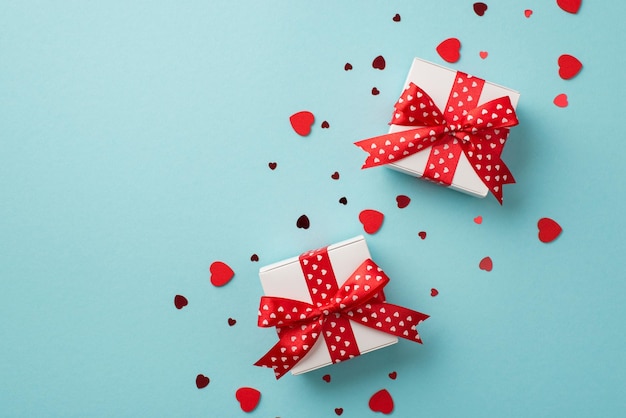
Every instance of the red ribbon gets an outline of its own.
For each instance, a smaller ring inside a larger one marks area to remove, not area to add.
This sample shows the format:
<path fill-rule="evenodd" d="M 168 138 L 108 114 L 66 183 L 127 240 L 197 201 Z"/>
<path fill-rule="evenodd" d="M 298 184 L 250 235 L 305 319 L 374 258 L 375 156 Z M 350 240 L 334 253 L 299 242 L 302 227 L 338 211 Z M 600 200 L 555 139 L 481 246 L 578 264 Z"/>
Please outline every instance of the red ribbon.
<path fill-rule="evenodd" d="M 395 109 L 391 124 L 415 127 L 401 132 L 386 134 L 354 143 L 369 154 L 362 168 L 367 168 L 392 163 L 432 147 L 423 177 L 448 186 L 451 184 L 461 153 L 464 153 L 476 173 L 502 205 L 502 185 L 516 182 L 501 158 L 501 154 L 508 136 L 509 128 L 518 124 L 516 113 L 507 95 L 478 106 L 477 105 L 485 80 L 457 71 L 445 110 L 441 111 L 426 92 L 413 83 L 407 87 L 395 105 Z"/>
<path fill-rule="evenodd" d="M 338 287 L 326 247 L 303 254 L 300 258 L 300 262 L 313 304 L 301 301 L 278 297 L 266 296 L 261 298 L 259 312 L 258 327 L 275 327 L 280 340 L 254 365 L 273 368 L 276 378 L 279 379 L 305 357 L 320 337 L 324 339 L 333 364 L 357 356 L 360 352 L 350 324 L 353 321 L 383 332 L 421 343 L 417 329 L 417 325 L 429 317 L 428 315 L 396 305 L 386 303 L 383 291 L 384 286 L 389 282 L 388 276 L 370 259 L 365 260 L 348 278 L 342 285 Z"/>

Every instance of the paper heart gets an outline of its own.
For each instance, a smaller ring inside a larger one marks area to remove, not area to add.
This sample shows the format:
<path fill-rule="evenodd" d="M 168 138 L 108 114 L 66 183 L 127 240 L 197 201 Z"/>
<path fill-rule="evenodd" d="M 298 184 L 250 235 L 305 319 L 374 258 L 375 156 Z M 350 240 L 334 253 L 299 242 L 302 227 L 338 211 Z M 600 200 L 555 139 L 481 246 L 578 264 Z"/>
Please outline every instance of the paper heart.
<path fill-rule="evenodd" d="M 491 271 L 493 267 L 493 263 L 491 258 L 489 257 L 485 257 L 480 261 L 479 266 L 479 268 L 488 272 L 490 272 Z"/>
<path fill-rule="evenodd" d="M 374 412 L 380 412 L 384 414 L 389 414 L 393 411 L 394 407 L 394 403 L 392 398 L 389 392 L 385 389 L 381 389 L 381 390 L 372 395 L 369 401 L 369 408 Z"/>
<path fill-rule="evenodd" d="M 557 5 L 563 10 L 567 12 L 572 14 L 576 14 L 579 10 L 581 6 L 582 0 L 557 0 Z"/>
<path fill-rule="evenodd" d="M 210 379 L 202 374 L 198 374 L 196 378 L 196 385 L 198 389 L 201 389 L 206 387 L 210 383 Z"/>
<path fill-rule="evenodd" d="M 482 216 L 478 216 L 473 219 L 476 224 L 481 224 L 483 220 Z"/>
<path fill-rule="evenodd" d="M 579 73 L 582 68 L 582 63 L 575 57 L 568 54 L 564 54 L 558 57 L 559 75 L 563 79 L 567 80 L 573 78 Z"/>
<path fill-rule="evenodd" d="M 332 179 L 334 180 L 338 180 L 340 177 L 339 173 L 336 170 L 331 176 Z"/>
<path fill-rule="evenodd" d="M 271 170 L 275 170 L 277 166 L 277 163 L 275 162 L 270 162 L 269 161 L 268 166 Z"/>
<path fill-rule="evenodd" d="M 533 13 L 534 12 L 530 9 L 526 9 L 524 12 L 524 14 L 526 18 L 530 18 L 530 17 Z"/>
<path fill-rule="evenodd" d="M 257 406 L 260 400 L 261 392 L 254 388 L 248 387 L 240 387 L 236 392 L 235 396 L 240 405 L 241 409 L 245 412 L 250 412 L 254 410 Z"/>
<path fill-rule="evenodd" d="M 438 295 L 439 293 L 437 289 L 433 288 L 431 290 L 431 297 L 434 297 Z"/>
<path fill-rule="evenodd" d="M 394 371 L 388 374 L 388 375 L 390 379 L 395 380 L 397 377 L 397 373 L 398 372 Z"/>
<path fill-rule="evenodd" d="M 291 115 L 289 119 L 292 127 L 297 134 L 301 136 L 305 136 L 309 135 L 310 131 L 315 119 L 313 113 L 306 111 L 301 111 Z"/>
<path fill-rule="evenodd" d="M 401 21 L 401 17 L 400 15 L 396 13 L 394 17 L 391 19 L 395 22 L 399 22 Z"/>
<path fill-rule="evenodd" d="M 374 234 L 381 228 L 384 218 L 384 214 L 378 211 L 371 209 L 367 209 L 360 212 L 359 216 L 359 220 L 362 224 L 366 233 L 370 234 Z"/>
<path fill-rule="evenodd" d="M 372 67 L 375 69 L 384 70 L 386 65 L 386 64 L 385 60 L 383 56 L 379 55 L 374 59 L 372 63 Z"/>
<path fill-rule="evenodd" d="M 486 59 L 488 55 L 488 52 L 486 51 L 481 51 L 480 50 L 479 55 L 481 59 Z"/>
<path fill-rule="evenodd" d="M 341 415 L 343 414 L 343 408 L 335 408 L 335 411 L 336 415 L 340 416 Z"/>
<path fill-rule="evenodd" d="M 219 287 L 223 286 L 229 282 L 234 276 L 234 271 L 225 263 L 221 261 L 216 261 L 211 264 L 209 271 L 210 270 L 211 275 L 210 280 L 213 285 Z"/>
<path fill-rule="evenodd" d="M 563 108 L 568 106 L 568 98 L 566 94 L 562 93 L 562 94 L 557 95 L 553 101 L 554 104 L 559 107 Z"/>
<path fill-rule="evenodd" d="M 453 63 L 457 62 L 460 58 L 460 52 L 461 44 L 458 38 L 448 38 L 440 43 L 436 48 L 436 50 L 443 60 L 444 59 L 446 62 Z"/>
<path fill-rule="evenodd" d="M 488 8 L 487 4 L 486 4 L 482 2 L 477 2 L 473 4 L 473 8 L 475 12 L 478 16 L 483 16 L 484 14 Z"/>
<path fill-rule="evenodd" d="M 188 301 L 186 297 L 181 295 L 176 295 L 174 299 L 174 303 L 176 308 L 179 309 L 181 309 L 188 304 Z"/>
<path fill-rule="evenodd" d="M 544 243 L 548 243 L 553 241 L 559 236 L 562 231 L 562 228 L 557 222 L 550 218 L 542 218 L 538 220 L 537 226 L 539 231 L 538 236 L 539 240 Z"/>
<path fill-rule="evenodd" d="M 408 206 L 411 200 L 408 196 L 404 195 L 398 195 L 396 198 L 396 200 L 398 208 L 404 208 Z"/>
<path fill-rule="evenodd" d="M 305 216 L 303 213 L 297 220 L 296 224 L 297 228 L 308 229 L 310 226 L 310 221 L 306 214 Z"/>
<path fill-rule="evenodd" d="M 235 325 L 237 321 L 236 320 L 232 318 L 228 318 L 228 325 L 232 327 L 233 326 Z"/>
<path fill-rule="evenodd" d="M 329 374 L 325 374 L 322 378 L 325 382 L 330 383 L 331 379 L 331 375 Z"/>

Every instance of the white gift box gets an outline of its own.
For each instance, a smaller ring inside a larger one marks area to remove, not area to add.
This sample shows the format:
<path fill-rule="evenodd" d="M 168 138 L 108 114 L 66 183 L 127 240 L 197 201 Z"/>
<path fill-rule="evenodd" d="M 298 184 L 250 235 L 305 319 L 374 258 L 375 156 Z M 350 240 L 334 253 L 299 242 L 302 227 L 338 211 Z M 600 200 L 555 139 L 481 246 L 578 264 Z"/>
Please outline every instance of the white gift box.
<path fill-rule="evenodd" d="M 413 62 L 404 86 L 404 90 L 412 82 L 424 90 L 433 100 L 439 109 L 445 109 L 451 89 L 454 84 L 456 71 L 430 62 L 415 58 Z M 489 190 L 471 166 L 466 156 L 462 153 L 455 172 L 450 188 L 479 197 L 485 197 Z M 421 178 L 426 168 L 432 146 L 387 166 L 396 170 Z M 504 96 L 508 96 L 515 110 L 517 106 L 520 94 L 515 91 L 486 81 L 479 99 L 477 106 Z M 415 126 L 403 126 L 391 124 L 389 132 L 393 133 L 416 128 Z"/>
<path fill-rule="evenodd" d="M 298 257 L 294 257 L 261 268 L 259 273 L 261 282 L 265 295 L 292 299 L 312 303 Z M 339 286 L 367 259 L 371 258 L 364 236 L 360 236 L 329 246 L 327 250 Z M 364 326 L 353 321 L 350 322 L 361 355 L 362 354 L 397 343 L 398 337 Z M 308 354 L 291 369 L 291 373 L 295 375 L 314 370 L 328 365 L 333 364 L 323 337 L 318 339 Z"/>

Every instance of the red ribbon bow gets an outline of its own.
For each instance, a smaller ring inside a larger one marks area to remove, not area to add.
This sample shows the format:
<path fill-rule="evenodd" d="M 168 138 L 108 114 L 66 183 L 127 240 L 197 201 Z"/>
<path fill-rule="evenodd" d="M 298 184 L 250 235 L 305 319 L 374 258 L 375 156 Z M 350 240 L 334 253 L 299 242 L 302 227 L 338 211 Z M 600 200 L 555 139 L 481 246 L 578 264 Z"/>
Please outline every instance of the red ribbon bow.
<path fill-rule="evenodd" d="M 392 163 L 433 146 L 423 177 L 450 186 L 461 152 L 465 154 L 473 169 L 502 205 L 502 188 L 504 184 L 515 183 L 513 176 L 500 157 L 509 132 L 508 128 L 518 124 L 516 113 L 507 95 L 476 107 L 485 81 L 458 71 L 445 110 L 441 111 L 426 92 L 412 82 L 396 103 L 391 124 L 415 127 L 417 128 L 387 134 L 354 143 L 369 154 L 362 168 L 367 168 Z"/>
<path fill-rule="evenodd" d="M 261 298 L 258 322 L 259 327 L 276 327 L 280 341 L 268 351 L 255 365 L 274 368 L 275 378 L 279 379 L 307 355 L 317 340 L 321 337 L 325 339 L 333 364 L 360 355 L 349 321 L 353 321 L 374 329 L 421 343 L 417 329 L 417 325 L 429 317 L 425 314 L 399 306 L 386 303 L 383 292 L 384 287 L 389 281 L 389 277 L 370 259 L 366 259 L 339 288 L 335 281 L 336 292 L 320 297 L 313 297 L 320 294 L 312 289 L 319 289 L 309 285 L 310 292 L 315 304 L 279 297 L 265 296 Z M 311 252 L 309 258 L 301 256 L 300 260 L 307 277 L 305 267 L 315 255 L 324 263 L 320 254 L 327 258 L 326 247 L 316 252 Z M 335 280 L 334 274 L 323 274 L 329 278 L 328 283 L 318 283 L 323 286 Z M 314 282 L 322 280 L 312 276 L 308 279 Z M 315 302 L 316 299 L 324 299 L 327 303 Z M 327 270 L 315 267 L 314 271 Z"/>

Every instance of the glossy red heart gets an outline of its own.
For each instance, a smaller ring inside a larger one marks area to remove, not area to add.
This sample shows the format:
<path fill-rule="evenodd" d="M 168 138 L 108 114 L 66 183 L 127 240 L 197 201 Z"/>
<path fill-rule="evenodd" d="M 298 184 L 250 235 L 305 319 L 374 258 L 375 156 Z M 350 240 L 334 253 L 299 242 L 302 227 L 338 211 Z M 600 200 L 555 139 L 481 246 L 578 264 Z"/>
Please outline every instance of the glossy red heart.
<path fill-rule="evenodd" d="M 179 309 L 181 309 L 188 304 L 188 301 L 186 297 L 181 295 L 176 295 L 174 299 L 174 303 L 176 308 Z"/>
<path fill-rule="evenodd" d="M 564 54 L 558 57 L 559 75 L 561 78 L 566 80 L 575 77 L 579 73 L 582 68 L 582 63 L 575 57 L 568 54 Z"/>
<path fill-rule="evenodd" d="M 488 8 L 487 4 L 486 4 L 482 2 L 477 2 L 473 4 L 473 8 L 475 12 L 478 16 L 483 16 L 484 14 Z"/>
<path fill-rule="evenodd" d="M 297 220 L 296 224 L 297 228 L 306 229 L 308 229 L 310 226 L 310 221 L 306 214 L 302 214 Z"/>
<path fill-rule="evenodd" d="M 340 177 L 339 173 L 336 170 L 331 176 L 332 179 L 334 180 L 338 180 Z"/>
<path fill-rule="evenodd" d="M 315 119 L 313 113 L 306 111 L 301 111 L 291 115 L 289 119 L 292 127 L 297 134 L 301 136 L 305 136 L 309 135 L 310 131 Z"/>
<path fill-rule="evenodd" d="M 473 219 L 476 224 L 482 224 L 483 219 L 482 216 L 478 216 Z"/>
<path fill-rule="evenodd" d="M 258 262 L 259 260 L 259 258 L 257 254 L 252 254 L 252 256 L 250 258 L 251 261 L 254 262 Z"/>
<path fill-rule="evenodd" d="M 380 412 L 384 414 L 389 414 L 393 411 L 394 407 L 394 403 L 392 398 L 389 392 L 385 389 L 381 389 L 381 390 L 372 395 L 369 401 L 369 407 L 372 411 L 376 412 Z"/>
<path fill-rule="evenodd" d="M 388 374 L 388 375 L 390 379 L 395 380 L 397 377 L 397 373 L 398 372 L 394 371 Z"/>
<path fill-rule="evenodd" d="M 401 21 L 401 17 L 400 15 L 396 13 L 392 19 L 395 22 L 399 22 Z"/>
<path fill-rule="evenodd" d="M 331 375 L 329 374 L 325 374 L 322 378 L 325 382 L 329 383 L 331 380 Z"/>
<path fill-rule="evenodd" d="M 202 374 L 198 374 L 196 378 L 196 385 L 198 389 L 201 389 L 206 387 L 210 383 L 210 379 Z"/>
<path fill-rule="evenodd" d="M 386 64 L 385 60 L 383 56 L 379 55 L 374 59 L 372 63 L 372 67 L 375 69 L 384 70 L 386 66 Z"/>
<path fill-rule="evenodd" d="M 423 241 L 426 238 L 427 234 L 425 231 L 420 231 L 418 234 L 418 235 Z"/>
<path fill-rule="evenodd" d="M 371 91 L 371 94 L 374 95 L 379 95 L 380 93 L 380 91 L 375 87 L 373 87 Z"/>
<path fill-rule="evenodd" d="M 210 270 L 211 275 L 210 280 L 213 285 L 218 287 L 223 286 L 229 282 L 234 276 L 234 271 L 225 263 L 221 261 L 216 261 L 211 264 L 209 271 Z"/>
<path fill-rule="evenodd" d="M 567 12 L 572 14 L 576 14 L 579 10 L 581 6 L 582 0 L 557 0 L 557 5 L 563 10 Z"/>
<path fill-rule="evenodd" d="M 436 297 L 439 293 L 437 289 L 433 288 L 431 290 L 431 297 Z"/>
<path fill-rule="evenodd" d="M 539 240 L 544 243 L 548 243 L 553 241 L 562 233 L 562 228 L 557 222 L 550 218 L 542 218 L 538 220 L 537 226 L 539 231 L 538 236 Z"/>
<path fill-rule="evenodd" d="M 562 94 L 557 95 L 553 101 L 554 104 L 559 107 L 563 108 L 568 106 L 568 98 L 566 94 L 562 93 Z"/>
<path fill-rule="evenodd" d="M 371 209 L 367 209 L 360 212 L 359 216 L 359 220 L 362 224 L 366 233 L 370 234 L 374 234 L 381 228 L 384 218 L 384 214 L 378 211 Z"/>
<path fill-rule="evenodd" d="M 457 62 L 460 58 L 460 52 L 461 44 L 458 38 L 448 38 L 440 43 L 436 48 L 436 50 L 443 60 L 444 59 L 446 62 L 453 63 Z"/>
<path fill-rule="evenodd" d="M 479 266 L 479 268 L 488 272 L 490 272 L 491 271 L 493 267 L 493 263 L 491 258 L 489 257 L 485 257 L 480 261 Z"/>
<path fill-rule="evenodd" d="M 330 126 L 328 122 L 327 121 L 323 121 L 321 125 L 321 128 L 324 129 L 328 129 Z"/>
<path fill-rule="evenodd" d="M 250 412 L 254 410 L 257 406 L 260 400 L 261 392 L 254 388 L 248 387 L 240 387 L 236 392 L 235 396 L 240 405 L 241 409 L 245 412 Z"/>
<path fill-rule="evenodd" d="M 342 197 L 339 199 L 339 203 L 343 205 L 347 205 L 348 201 L 347 203 L 347 199 L 346 197 Z"/>
<path fill-rule="evenodd" d="M 343 408 L 335 408 L 335 411 L 336 415 L 341 416 L 343 413 Z"/>
<path fill-rule="evenodd" d="M 353 67 L 350 63 L 346 63 L 343 70 L 348 71 L 353 69 Z"/>
<path fill-rule="evenodd" d="M 228 325 L 232 327 L 233 326 L 235 325 L 237 321 L 236 320 L 232 318 L 228 318 Z"/>
<path fill-rule="evenodd" d="M 275 162 L 270 162 L 269 161 L 268 166 L 271 170 L 275 170 L 277 166 L 277 163 Z"/>
<path fill-rule="evenodd" d="M 398 208 L 404 208 L 408 206 L 411 200 L 408 196 L 404 195 L 398 195 L 397 197 L 396 195 L 396 200 Z"/>

